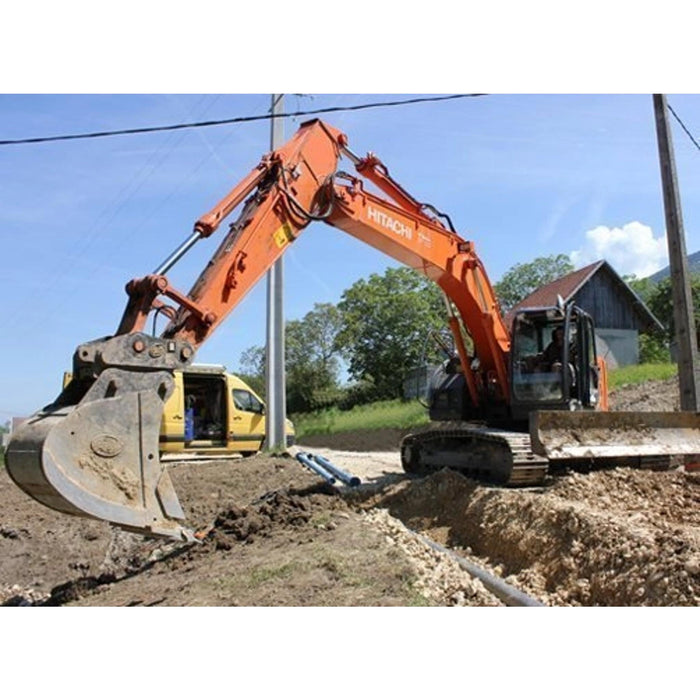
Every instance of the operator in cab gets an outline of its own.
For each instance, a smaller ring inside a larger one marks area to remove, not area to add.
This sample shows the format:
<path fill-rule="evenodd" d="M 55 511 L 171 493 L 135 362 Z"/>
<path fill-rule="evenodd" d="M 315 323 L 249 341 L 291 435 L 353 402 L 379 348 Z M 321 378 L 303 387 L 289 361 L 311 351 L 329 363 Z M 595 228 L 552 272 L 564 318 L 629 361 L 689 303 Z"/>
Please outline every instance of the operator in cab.
<path fill-rule="evenodd" d="M 564 342 L 564 330 L 561 326 L 554 329 L 552 333 L 552 339 L 550 343 L 545 349 L 542 354 L 543 361 L 546 365 L 548 371 L 556 372 L 561 369 L 563 360 Z"/>

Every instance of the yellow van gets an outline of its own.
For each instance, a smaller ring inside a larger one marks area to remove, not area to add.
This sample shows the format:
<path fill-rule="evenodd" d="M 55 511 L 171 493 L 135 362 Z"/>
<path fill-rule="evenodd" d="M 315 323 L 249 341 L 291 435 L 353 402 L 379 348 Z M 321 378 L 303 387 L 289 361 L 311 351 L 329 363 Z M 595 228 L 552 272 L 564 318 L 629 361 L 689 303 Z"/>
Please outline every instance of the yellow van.
<path fill-rule="evenodd" d="M 246 457 L 261 451 L 266 434 L 265 407 L 259 396 L 241 378 L 227 372 L 223 365 L 193 365 L 187 369 L 174 371 L 175 387 L 173 393 L 165 404 L 160 434 L 160 449 L 162 453 L 200 452 L 214 454 L 239 453 Z M 286 419 L 286 447 L 295 444 L 295 430 L 292 422 Z M 73 374 L 66 372 L 63 379 L 64 389 L 71 380 Z"/>
<path fill-rule="evenodd" d="M 175 372 L 175 390 L 165 404 L 160 436 L 161 451 L 167 453 L 175 452 L 240 453 L 245 457 L 261 451 L 266 432 L 264 403 L 254 391 L 238 377 L 227 372 L 225 367 L 217 365 L 194 365 L 185 370 Z M 286 420 L 286 446 L 294 445 L 295 435 L 293 422 Z"/>

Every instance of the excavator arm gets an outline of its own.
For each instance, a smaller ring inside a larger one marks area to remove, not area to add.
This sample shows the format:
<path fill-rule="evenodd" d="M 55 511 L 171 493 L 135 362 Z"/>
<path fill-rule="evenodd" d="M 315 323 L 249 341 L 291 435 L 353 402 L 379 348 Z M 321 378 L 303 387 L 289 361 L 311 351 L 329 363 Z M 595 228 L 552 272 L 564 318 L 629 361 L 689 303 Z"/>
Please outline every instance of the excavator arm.
<path fill-rule="evenodd" d="M 205 270 L 187 296 L 172 288 L 161 273 L 130 282 L 126 289 L 130 297 L 117 336 L 142 330 L 153 308 L 167 309 L 171 322 L 162 337 L 178 339 L 198 348 L 311 222 L 323 221 L 368 244 L 436 282 L 446 295 L 449 320 L 473 406 L 479 406 L 487 389 L 490 401 L 508 402 L 509 387 L 506 357 L 511 344 L 493 290 L 472 242 L 462 239 L 454 230 L 448 218 L 429 205 L 418 202 L 390 176 L 387 168 L 373 153 L 362 159 L 348 149 L 346 136 L 319 120 L 305 123 L 285 147 L 265 157 L 256 169 L 194 225 L 195 237 L 211 235 L 239 204 L 247 201 Z M 464 342 L 462 327 L 470 334 L 479 360 L 479 372 L 474 371 Z M 342 154 L 354 164 L 362 179 L 336 170 Z M 365 180 L 379 188 L 387 197 L 378 196 L 365 190 Z M 167 297 L 178 304 L 177 309 L 163 305 L 159 297 Z"/>
<path fill-rule="evenodd" d="M 172 256 L 151 275 L 130 282 L 126 287 L 129 298 L 117 335 L 142 331 L 158 297 L 167 297 L 178 305 L 170 313 L 171 323 L 163 335 L 167 338 L 178 338 L 188 343 L 195 349 L 203 344 L 252 287 L 284 252 L 286 248 L 327 204 L 322 200 L 330 195 L 329 189 L 345 140 L 344 134 L 319 121 L 305 123 L 284 147 L 265 156 L 254 170 L 211 210 L 196 222 L 193 235 L 180 249 L 186 251 L 197 239 L 211 236 L 239 205 L 243 204 L 242 210 L 188 294 L 181 293 L 169 284 L 164 274 L 179 259 L 179 255 Z"/>
<path fill-rule="evenodd" d="M 195 225 L 195 235 L 210 236 L 247 196 L 245 206 L 191 291 L 186 296 L 171 287 L 164 276 L 156 274 L 129 283 L 127 289 L 130 299 L 117 335 L 142 330 L 159 296 L 168 297 L 180 305 L 163 337 L 184 339 L 195 348 L 202 344 L 309 223 L 319 220 L 342 230 L 434 280 L 457 307 L 478 348 L 482 348 L 480 360 L 495 373 L 503 395 L 507 395 L 507 375 L 503 357 L 509 351 L 509 340 L 490 282 L 471 242 L 465 241 L 439 221 L 439 211 L 418 202 L 390 177 L 387 169 L 373 153 L 360 159 L 348 149 L 346 136 L 320 121 L 306 122 L 286 146 L 264 158 L 258 167 Z M 367 192 L 361 179 L 336 170 L 342 154 L 347 155 L 363 178 L 380 188 L 391 200 Z"/>
<path fill-rule="evenodd" d="M 335 205 L 326 219 L 327 223 L 338 228 L 431 279 L 441 288 L 446 297 L 449 321 L 461 362 L 472 404 L 477 407 L 484 399 L 484 392 L 488 390 L 490 400 L 507 404 L 509 395 L 507 356 L 511 341 L 502 319 L 496 298 L 481 261 L 476 254 L 473 243 L 465 240 L 433 218 L 429 218 L 411 207 L 388 201 L 365 190 L 362 180 L 344 174 L 349 184 L 335 184 Z M 473 369 L 474 358 L 468 355 L 462 332 L 463 326 L 470 336 L 479 364 L 478 372 Z M 376 184 L 386 184 L 387 173 L 381 182 L 371 178 Z M 394 187 L 386 187 L 391 193 Z"/>

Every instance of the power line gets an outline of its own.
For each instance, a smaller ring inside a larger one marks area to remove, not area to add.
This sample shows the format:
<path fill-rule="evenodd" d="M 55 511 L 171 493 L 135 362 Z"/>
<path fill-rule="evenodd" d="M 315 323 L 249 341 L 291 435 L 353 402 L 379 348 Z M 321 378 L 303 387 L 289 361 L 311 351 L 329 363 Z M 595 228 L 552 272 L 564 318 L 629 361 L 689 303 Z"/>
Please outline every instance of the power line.
<path fill-rule="evenodd" d="M 670 104 L 667 104 L 668 109 L 677 121 L 698 150 L 700 150 L 700 145 L 695 139 L 682 121 L 673 109 Z"/>
<path fill-rule="evenodd" d="M 85 227 L 85 233 L 77 240 L 70 257 L 70 262 L 87 260 L 86 253 L 97 239 L 104 233 L 120 212 L 140 190 L 157 169 L 182 141 L 187 137 L 186 133 L 179 134 L 173 133 L 167 137 L 162 145 L 151 153 L 147 161 L 131 179 L 124 185 L 111 202 L 107 205 L 90 225 Z M 70 266 L 56 266 L 51 277 L 45 278 L 40 290 L 42 293 L 49 289 L 55 289 L 59 282 L 63 285 L 68 276 Z M 63 308 L 66 300 L 56 297 L 37 307 L 41 310 L 32 323 L 40 322 Z M 203 95 L 196 103 L 187 116 L 203 117 L 218 100 L 220 96 L 214 96 L 214 100 L 205 105 L 210 95 Z M 27 323 L 31 322 L 25 316 L 20 308 L 15 308 L 16 313 L 8 319 L 9 327 L 16 328 L 23 320 Z M 118 238 L 117 247 L 124 245 L 136 232 L 130 229 Z M 74 291 L 79 283 L 75 282 L 66 288 Z M 143 226 L 149 215 L 146 215 L 140 219 Z"/>
<path fill-rule="evenodd" d="M 215 126 L 227 124 L 251 122 L 271 119 L 272 115 L 268 114 L 234 118 L 151 127 L 146 127 L 109 131 L 42 137 L 8 140 L 0 140 L 0 146 L 41 143 L 72 140 L 77 140 L 115 136 L 178 130 L 182 129 Z M 285 118 L 289 117 L 308 116 L 333 112 L 354 111 L 366 109 L 397 106 L 429 102 L 434 102 L 484 96 L 484 94 L 457 94 L 445 96 L 425 98 L 416 98 L 384 102 L 368 103 L 343 107 L 332 107 L 313 110 L 289 112 L 278 116 Z"/>

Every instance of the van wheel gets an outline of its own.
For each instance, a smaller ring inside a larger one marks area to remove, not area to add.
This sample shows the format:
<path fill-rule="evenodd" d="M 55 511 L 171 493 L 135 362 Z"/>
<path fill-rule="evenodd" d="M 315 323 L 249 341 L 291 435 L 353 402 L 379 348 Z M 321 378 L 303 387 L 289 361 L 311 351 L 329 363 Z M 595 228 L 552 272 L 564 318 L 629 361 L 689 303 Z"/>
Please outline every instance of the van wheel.
<path fill-rule="evenodd" d="M 245 458 L 258 454 L 254 451 L 243 451 L 239 454 L 243 455 L 241 456 Z"/>

